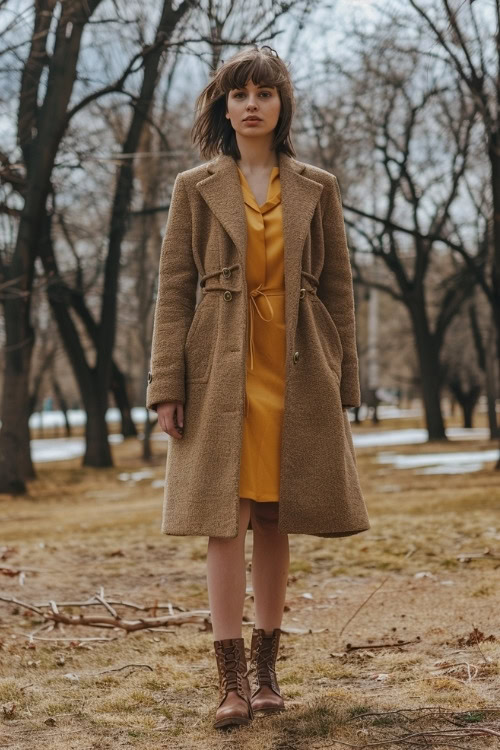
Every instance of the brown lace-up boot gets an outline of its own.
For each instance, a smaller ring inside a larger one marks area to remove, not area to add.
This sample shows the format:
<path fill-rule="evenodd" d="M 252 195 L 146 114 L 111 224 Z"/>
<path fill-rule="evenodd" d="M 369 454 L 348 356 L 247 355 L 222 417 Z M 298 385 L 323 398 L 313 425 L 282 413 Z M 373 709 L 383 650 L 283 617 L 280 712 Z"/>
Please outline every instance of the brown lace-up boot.
<path fill-rule="evenodd" d="M 214 645 L 219 677 L 220 702 L 216 712 L 214 728 L 226 727 L 232 725 L 248 725 L 253 718 L 253 711 L 250 699 L 250 691 L 244 643 L 243 637 L 233 639 L 225 639 L 214 641 Z"/>
<path fill-rule="evenodd" d="M 266 714 L 284 710 L 284 702 L 278 684 L 275 669 L 275 665 L 278 652 L 281 629 L 276 627 L 271 634 L 266 634 L 265 629 L 258 629 L 254 627 L 252 632 L 250 666 L 249 672 L 254 673 L 253 690 L 251 696 L 251 702 L 254 713 Z"/>

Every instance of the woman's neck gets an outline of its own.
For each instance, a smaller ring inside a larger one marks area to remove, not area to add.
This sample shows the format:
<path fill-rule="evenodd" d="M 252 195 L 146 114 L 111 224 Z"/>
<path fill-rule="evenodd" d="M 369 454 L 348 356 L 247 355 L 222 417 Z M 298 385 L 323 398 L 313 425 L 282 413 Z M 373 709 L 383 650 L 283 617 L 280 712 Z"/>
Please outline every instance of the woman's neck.
<path fill-rule="evenodd" d="M 238 165 L 242 170 L 253 171 L 269 170 L 275 166 L 279 166 L 279 160 L 276 151 L 271 149 L 272 138 L 266 137 L 262 139 L 254 138 L 240 138 L 237 133 L 236 139 L 240 154 L 240 159 L 236 160 Z"/>

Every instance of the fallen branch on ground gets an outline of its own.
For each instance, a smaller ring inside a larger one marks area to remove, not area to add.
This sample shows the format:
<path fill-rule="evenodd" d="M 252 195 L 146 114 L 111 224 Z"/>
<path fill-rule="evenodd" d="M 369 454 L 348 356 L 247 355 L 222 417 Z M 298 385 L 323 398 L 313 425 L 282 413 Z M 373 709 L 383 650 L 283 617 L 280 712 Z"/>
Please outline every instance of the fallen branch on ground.
<path fill-rule="evenodd" d="M 56 603 L 53 599 L 40 605 L 22 601 L 14 597 L 8 597 L 0 595 L 0 600 L 19 606 L 34 612 L 48 622 L 58 623 L 66 625 L 82 625 L 103 628 L 119 628 L 129 632 L 160 627 L 166 625 L 199 624 L 203 626 L 202 630 L 208 631 L 212 629 L 210 610 L 198 610 L 174 615 L 172 605 L 160 605 L 156 602 L 150 606 L 131 605 L 131 608 L 155 612 L 161 608 L 168 608 L 172 613 L 168 615 L 158 617 L 154 616 L 135 619 L 127 619 L 116 611 L 111 602 L 105 598 L 104 590 L 101 586 L 100 592 L 86 602 Z M 100 605 L 106 610 L 107 615 L 70 615 L 60 611 L 63 606 L 82 607 Z M 117 602 L 123 607 L 127 608 L 130 604 L 123 602 Z"/>
<path fill-rule="evenodd" d="M 500 560 L 500 555 L 494 554 L 488 547 L 484 552 L 480 553 L 462 553 L 457 555 L 455 558 L 461 562 L 468 562 L 477 559 L 485 559 Z"/>
<path fill-rule="evenodd" d="M 488 713 L 492 712 L 500 714 L 500 706 L 494 706 L 477 708 L 473 708 L 462 710 L 451 708 L 447 708 L 439 706 L 425 706 L 413 708 L 404 708 L 387 711 L 375 711 L 358 714 L 348 719 L 348 721 L 355 721 L 369 717 L 379 717 L 388 715 L 412 713 L 420 713 L 425 712 L 425 716 L 434 714 L 441 715 L 452 714 L 457 716 L 466 715 L 477 713 Z M 425 718 L 423 716 L 419 718 Z"/>
<path fill-rule="evenodd" d="M 167 610 L 173 615 L 175 610 L 182 612 L 187 611 L 182 607 L 177 605 L 173 605 L 169 602 L 165 603 L 159 603 L 157 602 L 153 605 L 143 605 L 119 599 L 105 598 L 108 605 L 119 605 L 139 611 L 152 611 L 153 613 L 158 610 Z M 63 607 L 98 606 L 102 604 L 99 596 L 103 596 L 103 590 L 101 586 L 100 593 L 84 601 L 70 601 L 60 602 L 58 606 Z M 41 608 L 50 606 L 50 602 L 38 602 L 33 605 Z"/>
<path fill-rule="evenodd" d="M 346 651 L 349 651 L 361 649 L 367 649 L 390 648 L 399 647 L 410 644 L 422 642 L 419 636 L 414 640 L 406 641 L 400 641 L 392 643 L 380 644 L 354 645 L 347 643 L 346 646 Z"/>
<path fill-rule="evenodd" d="M 0 574 L 6 575 L 12 577 L 19 575 L 21 573 L 29 572 L 38 573 L 43 572 L 39 569 L 33 568 L 13 568 L 2 566 L 0 569 Z"/>
<path fill-rule="evenodd" d="M 15 635 L 21 636 L 30 639 L 30 641 L 37 640 L 48 642 L 72 642 L 76 643 L 97 642 L 105 642 L 112 641 L 116 640 L 118 636 L 113 637 L 109 638 L 101 637 L 81 638 L 69 637 L 63 637 L 47 638 L 39 636 L 34 635 L 31 633 L 23 633 L 15 631 Z"/>
<path fill-rule="evenodd" d="M 434 740 L 441 745 L 443 739 L 450 740 L 461 740 L 476 736 L 491 736 L 500 737 L 500 731 L 492 727 L 493 717 L 488 720 L 489 726 L 464 726 L 473 719 L 467 717 L 475 716 L 474 721 L 478 721 L 478 717 L 483 714 L 500 714 L 500 706 L 491 706 L 461 710 L 436 706 L 424 706 L 415 708 L 404 708 L 386 711 L 374 711 L 357 714 L 348 719 L 349 723 L 370 718 L 376 720 L 386 716 L 397 715 L 413 724 L 419 721 L 432 720 L 434 724 L 440 718 L 447 723 L 453 723 L 457 728 L 449 729 L 441 729 L 434 727 L 430 730 L 414 731 L 390 738 L 364 743 L 359 745 L 336 739 L 334 744 L 313 745 L 314 748 L 323 750 L 341 745 L 357 750 L 368 750 L 369 748 L 398 745 L 399 744 L 431 747 L 435 745 Z M 452 745 L 448 741 L 447 746 L 459 747 L 465 749 L 464 745 Z"/>
<path fill-rule="evenodd" d="M 432 743 L 432 738 L 443 739 L 462 739 L 470 737 L 485 736 L 495 736 L 500 737 L 500 732 L 492 729 L 478 728 L 462 730 L 458 729 L 425 731 L 408 733 L 399 737 L 393 737 L 389 739 L 366 743 L 359 745 L 335 739 L 335 745 L 330 744 L 321 746 L 313 745 L 313 747 L 323 750 L 334 747 L 338 744 L 357 750 L 365 750 L 369 748 L 406 743 L 413 744 L 411 741 L 417 739 L 423 739 Z"/>
<path fill-rule="evenodd" d="M 153 672 L 154 670 L 150 665 L 144 664 L 127 664 L 121 667 L 109 669 L 99 672 L 94 674 L 99 675 L 104 674 L 112 672 L 118 672 L 123 670 L 127 668 L 133 667 L 135 669 L 140 668 L 144 668 L 149 670 Z"/>

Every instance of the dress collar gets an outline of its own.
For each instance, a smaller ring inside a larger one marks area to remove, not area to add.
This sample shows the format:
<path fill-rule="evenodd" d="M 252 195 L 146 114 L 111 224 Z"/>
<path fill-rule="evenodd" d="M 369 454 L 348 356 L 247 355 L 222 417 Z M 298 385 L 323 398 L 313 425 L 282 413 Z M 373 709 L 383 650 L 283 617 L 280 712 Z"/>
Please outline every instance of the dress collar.
<path fill-rule="evenodd" d="M 244 202 L 250 207 L 259 213 L 264 214 L 272 208 L 280 203 L 281 199 L 281 189 L 279 177 L 279 166 L 274 166 L 271 171 L 268 186 L 267 198 L 265 202 L 259 206 L 256 200 L 245 176 L 239 167 L 237 167 L 241 186 L 242 188 Z"/>

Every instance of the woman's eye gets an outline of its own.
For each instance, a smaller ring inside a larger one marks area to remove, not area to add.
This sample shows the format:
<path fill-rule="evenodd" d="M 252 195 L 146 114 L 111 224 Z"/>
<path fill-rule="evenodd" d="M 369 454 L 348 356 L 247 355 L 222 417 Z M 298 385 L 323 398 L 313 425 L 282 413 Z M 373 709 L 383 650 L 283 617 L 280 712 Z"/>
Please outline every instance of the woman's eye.
<path fill-rule="evenodd" d="M 245 94 L 244 92 L 237 92 L 232 96 L 235 98 L 239 98 L 246 95 Z M 267 98 L 271 96 L 271 92 L 270 92 L 262 91 L 264 92 L 259 92 L 259 95 L 262 95 Z"/>

